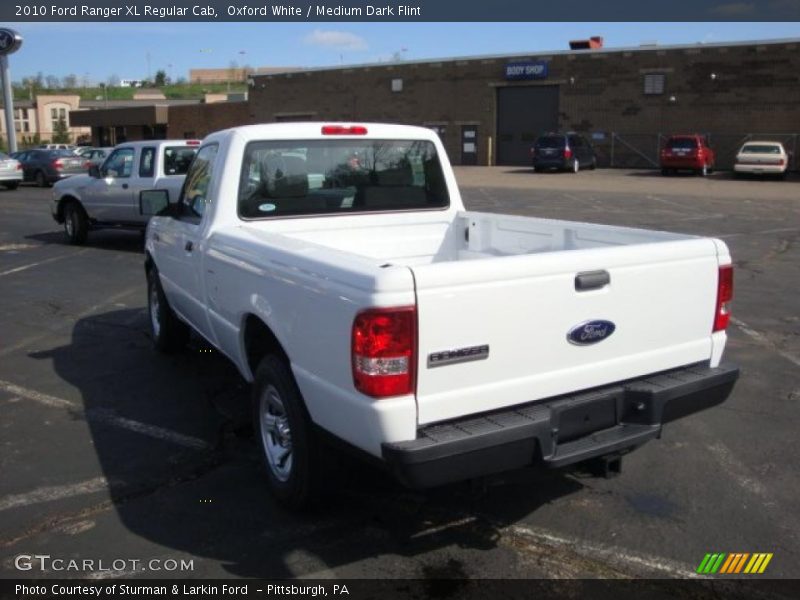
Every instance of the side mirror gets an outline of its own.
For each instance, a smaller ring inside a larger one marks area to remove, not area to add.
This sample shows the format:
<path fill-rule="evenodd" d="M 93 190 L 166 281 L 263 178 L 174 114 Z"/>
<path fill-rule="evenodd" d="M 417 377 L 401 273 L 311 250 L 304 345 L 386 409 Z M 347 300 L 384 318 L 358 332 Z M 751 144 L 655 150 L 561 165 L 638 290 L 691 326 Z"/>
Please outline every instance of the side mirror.
<path fill-rule="evenodd" d="M 88 172 L 89 176 L 95 178 L 101 178 L 99 166 L 94 164 L 89 167 L 89 168 Z"/>
<path fill-rule="evenodd" d="M 139 198 L 140 214 L 146 216 L 158 216 L 167 214 L 170 207 L 169 198 L 169 192 L 166 190 L 142 190 Z"/>

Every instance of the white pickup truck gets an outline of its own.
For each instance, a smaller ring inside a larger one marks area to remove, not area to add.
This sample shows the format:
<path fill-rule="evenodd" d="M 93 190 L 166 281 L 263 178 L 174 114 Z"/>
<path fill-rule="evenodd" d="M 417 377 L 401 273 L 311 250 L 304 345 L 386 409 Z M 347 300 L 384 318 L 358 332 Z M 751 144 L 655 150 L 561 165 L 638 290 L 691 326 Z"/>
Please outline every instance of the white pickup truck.
<path fill-rule="evenodd" d="M 74 176 L 57 182 L 53 188 L 51 210 L 54 219 L 63 226 L 68 241 L 73 244 L 84 244 L 91 229 L 112 228 L 142 230 L 146 228 L 149 215 L 143 215 L 140 209 L 139 196 L 141 191 L 156 188 L 168 191 L 173 200 L 177 199 L 187 170 L 200 144 L 199 140 L 150 140 L 120 144 L 115 147 L 101 165 L 90 167 L 88 175 Z"/>
<path fill-rule="evenodd" d="M 426 487 L 541 463 L 554 468 L 596 458 L 615 470 L 621 455 L 660 435 L 662 424 L 725 401 L 738 376 L 738 368 L 721 364 L 732 293 L 732 267 L 728 249 L 721 240 L 653 231 L 466 211 L 442 145 L 434 131 L 411 126 L 295 123 L 246 126 L 213 133 L 203 141 L 177 204 L 167 206 L 167 197 L 149 191 L 142 205 L 163 215 L 151 219 L 145 240 L 150 324 L 157 347 L 168 352 L 184 345 L 192 328 L 228 357 L 253 386 L 254 421 L 272 492 L 285 503 L 300 506 L 312 497 L 324 474 L 322 440 L 338 440 L 384 462 L 406 485 Z"/>

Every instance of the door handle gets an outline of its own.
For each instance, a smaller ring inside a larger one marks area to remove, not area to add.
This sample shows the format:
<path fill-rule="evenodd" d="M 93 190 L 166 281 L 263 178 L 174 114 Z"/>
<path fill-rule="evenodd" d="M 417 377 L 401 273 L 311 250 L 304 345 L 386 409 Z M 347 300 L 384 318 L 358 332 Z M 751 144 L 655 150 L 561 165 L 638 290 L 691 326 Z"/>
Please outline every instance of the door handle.
<path fill-rule="evenodd" d="M 604 270 L 599 270 L 597 271 L 593 271 L 578 273 L 575 278 L 575 291 L 587 291 L 602 288 L 610 283 L 610 276 L 608 272 Z"/>
<path fill-rule="evenodd" d="M 121 187 L 123 188 L 121 189 L 128 189 L 129 185 L 127 183 L 123 183 Z"/>
<path fill-rule="evenodd" d="M 190 252 L 192 252 L 193 248 L 193 243 L 191 240 L 187 240 L 185 244 L 185 251 Z"/>

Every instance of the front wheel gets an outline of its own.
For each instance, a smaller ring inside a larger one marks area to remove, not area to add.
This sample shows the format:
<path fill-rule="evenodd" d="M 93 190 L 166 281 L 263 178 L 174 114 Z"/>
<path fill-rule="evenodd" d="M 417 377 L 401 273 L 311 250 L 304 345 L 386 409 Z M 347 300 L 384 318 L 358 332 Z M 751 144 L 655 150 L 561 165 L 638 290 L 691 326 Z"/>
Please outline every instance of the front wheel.
<path fill-rule="evenodd" d="M 181 349 L 187 344 L 190 332 L 189 327 L 178 318 L 169 306 L 160 281 L 157 269 L 153 267 L 147 272 L 148 294 L 148 311 L 150 326 L 150 331 L 155 345 L 158 350 L 165 353 L 172 353 Z"/>
<path fill-rule="evenodd" d="M 256 436 L 265 468 L 269 488 L 274 497 L 287 508 L 302 509 L 313 503 L 321 489 L 322 473 L 319 445 L 313 430 L 313 425 L 304 405 L 299 391 L 287 363 L 277 356 L 269 355 L 262 359 L 256 371 L 252 398 Z"/>
<path fill-rule="evenodd" d="M 64 232 L 70 244 L 77 245 L 81 245 L 85 243 L 88 235 L 88 220 L 84 211 L 75 201 L 69 201 L 64 208 Z"/>
<path fill-rule="evenodd" d="M 3 184 L 8 190 L 12 190 L 12 191 L 17 189 L 19 185 L 19 181 L 15 181 L 13 182 L 7 182 Z"/>

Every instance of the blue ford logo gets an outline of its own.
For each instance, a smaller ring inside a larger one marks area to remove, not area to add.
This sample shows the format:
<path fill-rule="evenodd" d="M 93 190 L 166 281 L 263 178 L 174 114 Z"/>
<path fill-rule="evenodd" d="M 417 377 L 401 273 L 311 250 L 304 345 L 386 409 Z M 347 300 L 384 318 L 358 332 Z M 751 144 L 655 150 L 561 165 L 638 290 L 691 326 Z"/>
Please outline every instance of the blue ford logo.
<path fill-rule="evenodd" d="M 594 344 L 602 341 L 612 335 L 616 327 L 613 322 L 605 320 L 593 320 L 584 322 L 573 327 L 567 334 L 567 339 L 571 344 L 584 346 Z"/>

